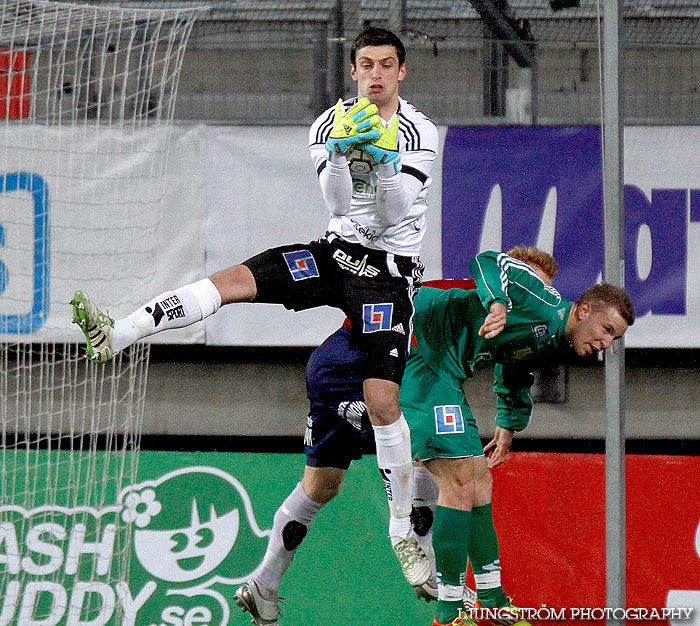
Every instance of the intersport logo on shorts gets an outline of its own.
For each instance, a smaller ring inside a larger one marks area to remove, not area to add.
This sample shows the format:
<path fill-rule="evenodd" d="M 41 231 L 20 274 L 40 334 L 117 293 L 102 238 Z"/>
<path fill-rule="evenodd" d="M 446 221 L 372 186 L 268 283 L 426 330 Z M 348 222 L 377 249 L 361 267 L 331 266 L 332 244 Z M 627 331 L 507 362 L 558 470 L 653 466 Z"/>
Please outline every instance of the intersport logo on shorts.
<path fill-rule="evenodd" d="M 0 626 L 137 626 L 153 624 L 165 626 L 226 626 L 229 621 L 234 588 L 249 578 L 264 551 L 270 531 L 259 528 L 246 487 L 230 474 L 213 467 L 189 467 L 167 473 L 158 479 L 135 484 L 121 490 L 115 502 L 100 509 L 44 506 L 28 511 L 16 506 L 0 507 Z M 125 546 L 131 551 L 130 571 L 115 579 Z"/>

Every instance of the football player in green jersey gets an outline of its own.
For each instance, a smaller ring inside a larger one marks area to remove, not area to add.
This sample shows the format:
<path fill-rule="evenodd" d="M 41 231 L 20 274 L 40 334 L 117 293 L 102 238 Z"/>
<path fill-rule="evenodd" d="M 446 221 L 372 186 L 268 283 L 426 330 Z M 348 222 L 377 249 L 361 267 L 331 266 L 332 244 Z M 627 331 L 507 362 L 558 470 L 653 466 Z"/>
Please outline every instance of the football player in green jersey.
<path fill-rule="evenodd" d="M 480 606 L 499 609 L 497 623 L 527 625 L 501 587 L 498 544 L 491 511 L 491 476 L 489 470 L 506 461 L 514 433 L 526 427 L 533 409 L 530 394 L 534 368 L 560 363 L 573 354 L 585 356 L 608 349 L 634 321 L 633 305 L 624 289 L 601 283 L 586 290 L 576 302 L 567 301 L 528 265 L 504 253 L 482 252 L 470 263 L 477 290 L 422 288 L 415 297 L 414 340 L 401 388 L 400 403 L 410 427 L 414 458 L 424 463 L 438 485 L 439 493 L 433 528 L 433 540 L 439 577 L 437 615 L 434 624 L 476 624 L 462 612 L 463 575 L 468 558 L 472 563 Z M 482 450 L 478 430 L 461 385 L 477 370 L 490 366 L 494 368 L 497 403 L 496 431 L 493 440 Z M 492 452 L 487 460 L 484 451 Z"/>

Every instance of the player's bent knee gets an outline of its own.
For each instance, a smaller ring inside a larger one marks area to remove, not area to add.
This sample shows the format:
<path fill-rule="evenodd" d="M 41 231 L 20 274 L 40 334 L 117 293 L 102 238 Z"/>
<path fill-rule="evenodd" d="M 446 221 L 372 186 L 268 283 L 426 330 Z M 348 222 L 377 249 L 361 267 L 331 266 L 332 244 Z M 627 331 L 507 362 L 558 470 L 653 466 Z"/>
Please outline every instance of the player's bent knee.
<path fill-rule="evenodd" d="M 471 502 L 476 492 L 476 482 L 472 479 L 463 479 L 459 478 L 455 483 L 455 488 L 458 493 L 461 494 L 462 500 L 465 502 Z"/>
<path fill-rule="evenodd" d="M 310 499 L 319 504 L 325 505 L 338 495 L 340 491 L 345 473 L 346 472 L 338 468 L 311 468 L 307 466 L 303 477 L 301 483 L 303 490 Z"/>
<path fill-rule="evenodd" d="M 469 510 L 474 507 L 476 490 L 474 480 L 465 481 L 457 478 L 452 477 L 439 482 L 439 491 L 438 504 L 450 508 L 454 508 L 464 510 Z"/>
<path fill-rule="evenodd" d="M 249 302 L 253 300 L 257 293 L 257 287 L 255 279 L 250 269 L 244 265 L 236 265 L 217 272 L 210 277 L 210 279 L 220 293 L 222 305 L 238 302 Z"/>
<path fill-rule="evenodd" d="M 398 394 L 399 386 L 391 381 L 379 379 L 369 379 L 364 381 L 363 388 L 365 401 L 371 422 L 375 425 L 388 425 L 397 421 L 400 417 L 401 413 L 398 402 Z"/>
<path fill-rule="evenodd" d="M 483 468 L 477 467 L 475 474 L 475 505 L 480 506 L 491 502 L 493 479 L 491 472 L 485 464 Z"/>
<path fill-rule="evenodd" d="M 340 484 L 329 484 L 322 486 L 315 486 L 311 489 L 311 493 L 306 492 L 310 499 L 319 504 L 325 505 L 337 496 L 340 491 Z"/>

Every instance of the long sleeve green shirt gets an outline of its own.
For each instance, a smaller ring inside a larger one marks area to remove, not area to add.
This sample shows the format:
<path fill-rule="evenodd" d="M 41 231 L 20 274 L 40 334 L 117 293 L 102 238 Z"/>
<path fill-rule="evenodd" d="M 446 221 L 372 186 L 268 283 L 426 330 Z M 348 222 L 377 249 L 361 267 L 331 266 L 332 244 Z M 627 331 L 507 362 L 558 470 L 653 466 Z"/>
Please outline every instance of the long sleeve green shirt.
<path fill-rule="evenodd" d="M 494 388 L 497 398 L 496 424 L 516 432 L 526 427 L 533 411 L 530 390 L 533 380 L 532 371 L 538 367 L 564 362 L 571 349 L 564 332 L 571 305 L 555 289 L 544 284 L 529 266 L 503 253 L 483 252 L 471 261 L 471 270 L 476 283 L 476 290 L 420 288 L 415 300 L 414 334 L 416 342 L 413 352 L 418 352 L 438 377 L 459 389 L 474 372 L 493 365 L 495 377 Z M 508 308 L 506 325 L 496 337 L 486 340 L 477 334 L 493 302 L 500 302 Z"/>

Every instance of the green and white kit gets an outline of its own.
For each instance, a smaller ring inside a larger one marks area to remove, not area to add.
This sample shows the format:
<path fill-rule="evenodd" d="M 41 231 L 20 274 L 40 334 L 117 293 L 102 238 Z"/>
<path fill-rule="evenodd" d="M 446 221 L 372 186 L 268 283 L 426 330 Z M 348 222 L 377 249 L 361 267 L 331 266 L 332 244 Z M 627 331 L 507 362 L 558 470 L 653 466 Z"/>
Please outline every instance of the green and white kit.
<path fill-rule="evenodd" d="M 563 362 L 572 351 L 564 330 L 572 304 L 561 296 L 556 289 L 545 284 L 528 265 L 503 253 L 483 252 L 471 261 L 471 270 L 477 286 L 475 290 L 421 288 L 415 299 L 414 334 L 415 338 L 401 386 L 400 405 L 411 428 L 414 459 L 423 460 L 439 457 L 479 456 L 483 453 L 478 431 L 462 387 L 463 383 L 477 371 L 489 367 L 494 368 L 494 389 L 497 399 L 496 425 L 514 431 L 526 428 L 531 415 L 533 403 L 530 394 L 534 368 Z M 494 302 L 500 302 L 507 307 L 507 324 L 496 337 L 487 340 L 477 334 Z"/>

